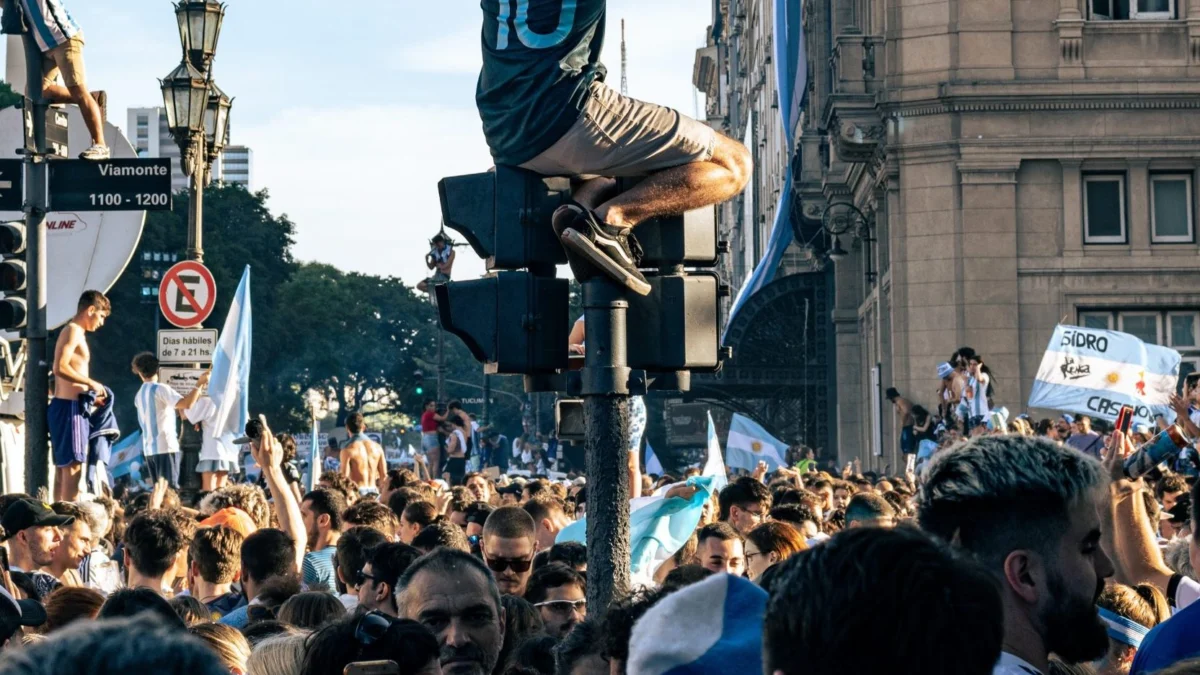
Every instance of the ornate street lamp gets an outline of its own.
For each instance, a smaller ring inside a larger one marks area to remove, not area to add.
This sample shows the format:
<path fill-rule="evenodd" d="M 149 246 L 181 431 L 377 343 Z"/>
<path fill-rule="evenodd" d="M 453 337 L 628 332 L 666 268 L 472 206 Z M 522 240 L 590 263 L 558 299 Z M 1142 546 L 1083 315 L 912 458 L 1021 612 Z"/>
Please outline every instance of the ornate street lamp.
<path fill-rule="evenodd" d="M 197 70 L 207 73 L 214 58 L 225 11 L 225 4 L 211 0 L 185 0 L 174 4 L 185 59 L 189 61 Z"/>
<path fill-rule="evenodd" d="M 229 114 L 232 104 L 232 99 L 225 94 L 213 81 L 210 86 L 208 99 L 204 114 L 204 132 L 207 149 L 207 162 L 210 167 L 216 161 L 228 142 L 229 122 Z M 211 172 L 208 172 L 208 178 L 211 178 Z"/>
<path fill-rule="evenodd" d="M 191 176 L 197 167 L 196 148 L 194 148 L 194 137 L 203 131 L 209 96 L 209 84 L 205 76 L 185 60 L 160 81 L 168 127 L 180 149 L 183 160 L 182 168 L 185 175 Z"/>

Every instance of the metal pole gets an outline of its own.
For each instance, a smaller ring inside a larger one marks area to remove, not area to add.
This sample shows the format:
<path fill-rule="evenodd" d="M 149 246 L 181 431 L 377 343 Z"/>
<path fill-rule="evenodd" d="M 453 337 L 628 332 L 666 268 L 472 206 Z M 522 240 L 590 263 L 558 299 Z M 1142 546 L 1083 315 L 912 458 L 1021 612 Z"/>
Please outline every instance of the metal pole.
<path fill-rule="evenodd" d="M 187 257 L 198 262 L 203 262 L 203 197 L 206 168 L 205 163 L 206 151 L 203 133 L 192 136 L 192 142 L 195 148 L 195 153 L 190 181 L 190 193 L 188 223 L 188 234 Z"/>
<path fill-rule="evenodd" d="M 489 423 L 490 419 L 491 378 L 489 374 L 485 373 L 484 376 L 483 392 L 482 415 L 482 422 L 485 424 Z"/>
<path fill-rule="evenodd" d="M 27 359 L 25 390 L 26 476 L 26 493 L 33 494 L 50 484 L 47 410 L 49 398 L 49 372 L 47 310 L 46 230 L 48 167 L 46 163 L 46 120 L 49 107 L 42 89 L 42 54 L 30 33 L 23 35 L 27 69 L 27 98 L 32 101 L 31 118 L 35 151 L 25 155 L 27 181 L 25 214 L 28 240 L 26 256 L 27 278 L 27 325 L 25 331 L 27 346 Z"/>
<path fill-rule="evenodd" d="M 629 511 L 630 487 L 628 480 L 627 459 L 630 437 L 629 369 L 626 346 L 626 316 L 628 305 L 621 289 L 607 279 L 594 279 L 583 283 L 586 341 L 585 367 L 582 373 L 586 420 L 586 467 L 588 479 L 587 518 L 588 603 L 599 612 L 628 594 L 630 582 L 630 534 Z"/>
<path fill-rule="evenodd" d="M 437 350 L 437 399 L 439 403 L 445 403 L 445 386 L 446 382 L 445 378 L 444 357 L 444 332 L 439 322 L 438 327 Z"/>

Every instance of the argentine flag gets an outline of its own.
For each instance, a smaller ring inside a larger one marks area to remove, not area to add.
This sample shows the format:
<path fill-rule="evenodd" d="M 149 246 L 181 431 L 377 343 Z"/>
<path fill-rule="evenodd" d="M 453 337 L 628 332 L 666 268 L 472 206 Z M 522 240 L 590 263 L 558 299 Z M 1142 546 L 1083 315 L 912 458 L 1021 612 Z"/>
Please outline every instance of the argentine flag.
<path fill-rule="evenodd" d="M 729 467 L 754 471 L 760 461 L 766 462 L 769 471 L 773 472 L 785 466 L 785 459 L 788 446 L 771 435 L 761 426 L 747 417 L 740 414 L 734 414 L 731 423 L 726 445 L 726 461 Z"/>
<path fill-rule="evenodd" d="M 632 500 L 630 517 L 631 575 L 634 585 L 649 586 L 653 584 L 653 576 L 658 567 L 684 546 L 700 522 L 704 507 L 714 493 L 719 492 L 727 483 L 726 468 L 721 456 L 714 425 L 709 415 L 708 456 L 701 476 L 690 478 L 685 484 L 697 488 L 689 500 L 679 497 L 666 498 L 665 494 L 672 488 L 685 483 L 661 487 L 653 496 Z M 586 544 L 586 517 L 562 529 L 556 539 L 556 543 L 573 541 Z"/>
<path fill-rule="evenodd" d="M 112 447 L 111 462 L 109 469 L 111 476 L 115 478 L 135 473 L 134 464 L 144 464 L 143 453 L 142 436 L 139 430 L 122 439 Z"/>
<path fill-rule="evenodd" d="M 644 467 L 644 473 L 662 476 L 665 472 L 659 460 L 653 450 L 648 440 L 645 442 L 646 448 L 646 455 Z"/>
<path fill-rule="evenodd" d="M 1134 410 L 1134 424 L 1154 425 L 1156 416 L 1160 414 L 1170 421 L 1176 416 L 1168 401 L 1176 389 L 1182 357 L 1176 350 L 1145 343 L 1133 335 L 1114 331 L 1059 325 L 1054 332 L 1037 373 L 1031 392 L 1029 406 L 1084 414 L 1114 422 L 1122 405 L 1130 405 Z"/>
<path fill-rule="evenodd" d="M 218 438 L 226 434 L 242 435 L 248 420 L 248 395 L 251 360 L 252 327 L 250 295 L 250 268 L 247 264 L 238 286 L 214 355 L 208 393 L 217 408 L 210 427 L 213 437 Z"/>

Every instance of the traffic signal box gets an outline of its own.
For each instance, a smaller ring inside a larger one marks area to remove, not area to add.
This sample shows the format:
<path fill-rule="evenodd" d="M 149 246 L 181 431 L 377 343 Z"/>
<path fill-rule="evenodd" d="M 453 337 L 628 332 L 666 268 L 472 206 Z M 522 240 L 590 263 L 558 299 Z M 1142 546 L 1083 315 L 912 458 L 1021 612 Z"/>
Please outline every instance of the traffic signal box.
<path fill-rule="evenodd" d="M 0 223 L 0 292 L 4 296 L 0 301 L 0 330 L 17 330 L 25 327 L 27 318 L 27 303 L 25 295 L 27 278 L 24 256 L 26 248 L 26 226 L 20 222 Z"/>
<path fill-rule="evenodd" d="M 544 177 L 519 169 L 500 166 L 491 172 L 443 179 L 438 185 L 445 225 L 462 234 L 477 254 L 486 260 L 489 275 L 481 279 L 445 283 L 435 289 L 440 320 L 444 329 L 460 337 L 489 374 L 526 374 L 526 390 L 567 390 L 568 335 L 574 318 L 569 316 L 568 279 L 555 278 L 557 266 L 566 264 L 566 255 L 551 226 L 552 213 L 560 206 L 571 202 L 569 180 L 558 177 Z M 720 346 L 720 299 L 728 292 L 712 268 L 726 248 L 718 242 L 714 208 L 707 208 L 674 217 L 656 219 L 639 225 L 635 232 L 644 249 L 643 266 L 652 289 L 649 295 L 626 294 L 629 305 L 627 316 L 628 366 L 659 389 L 688 390 L 690 371 L 714 372 L 728 354 Z"/>

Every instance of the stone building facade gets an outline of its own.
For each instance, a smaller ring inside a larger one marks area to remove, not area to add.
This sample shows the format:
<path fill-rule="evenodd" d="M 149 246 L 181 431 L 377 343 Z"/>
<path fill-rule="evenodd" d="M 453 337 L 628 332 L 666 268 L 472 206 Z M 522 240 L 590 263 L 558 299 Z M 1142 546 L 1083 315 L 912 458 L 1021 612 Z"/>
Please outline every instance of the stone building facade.
<path fill-rule="evenodd" d="M 810 79 L 804 126 L 798 141 L 799 191 L 806 227 L 818 226 L 826 210 L 861 213 L 861 221 L 837 238 L 849 255 L 835 266 L 838 460 L 862 459 L 864 467 L 898 466 L 895 419 L 881 391 L 892 385 L 921 405 L 935 407 L 936 366 L 961 345 L 975 347 L 995 373 L 996 405 L 1024 411 L 1037 367 L 1057 322 L 1119 329 L 1181 351 L 1187 371 L 1200 362 L 1200 245 L 1195 234 L 1200 166 L 1200 0 L 802 0 Z M 715 26 L 747 29 L 752 13 L 772 4 L 761 0 L 734 0 L 716 6 Z M 730 55 L 722 97 L 732 103 L 744 82 L 765 79 Z M 809 246 L 819 254 L 833 239 L 818 232 Z M 732 39 L 714 29 L 715 42 L 734 52 Z"/>

